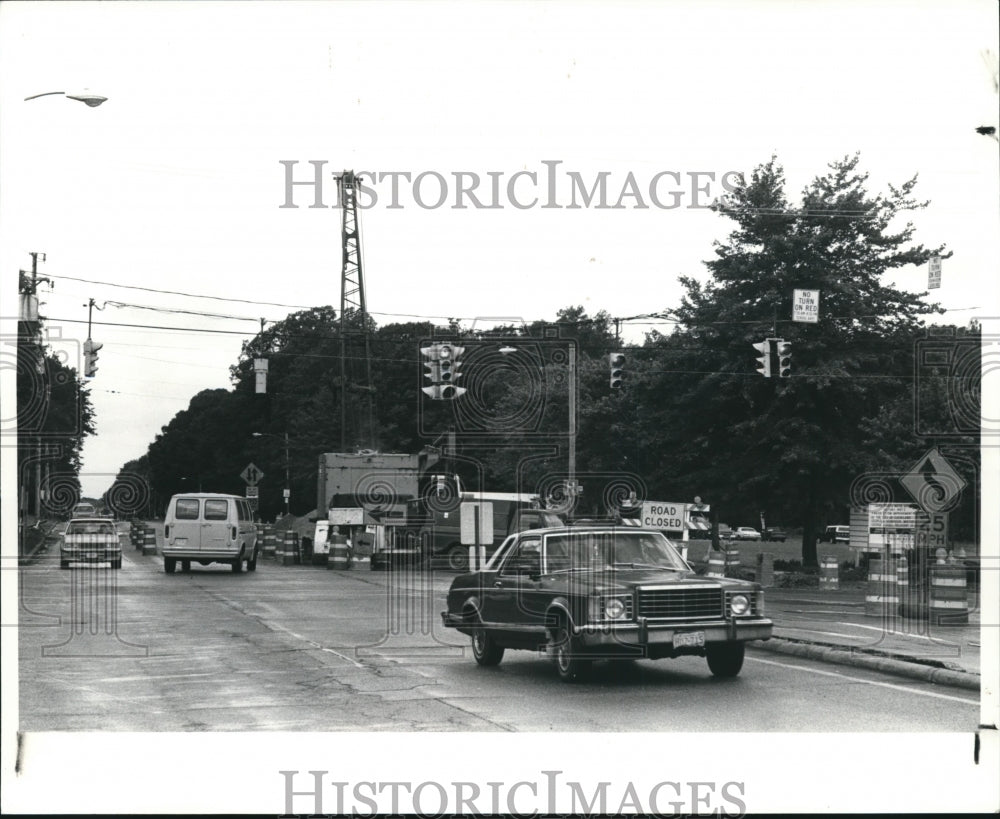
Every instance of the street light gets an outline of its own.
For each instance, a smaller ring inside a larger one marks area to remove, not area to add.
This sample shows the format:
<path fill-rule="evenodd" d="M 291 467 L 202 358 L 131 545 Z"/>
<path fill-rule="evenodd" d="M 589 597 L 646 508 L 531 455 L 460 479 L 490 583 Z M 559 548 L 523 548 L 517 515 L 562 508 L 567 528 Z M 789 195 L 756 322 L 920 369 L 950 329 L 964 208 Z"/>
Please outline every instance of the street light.
<path fill-rule="evenodd" d="M 90 107 L 96 107 L 107 101 L 106 97 L 98 95 L 85 91 L 78 94 L 72 94 L 62 91 L 54 91 L 33 95 L 25 98 L 25 101 L 36 99 L 43 96 L 52 95 L 63 95 L 70 99 L 80 101 Z"/>
<path fill-rule="evenodd" d="M 89 107 L 96 107 L 107 101 L 106 97 L 93 94 L 86 90 L 78 94 L 72 94 L 62 91 L 45 92 L 27 97 L 23 101 L 28 101 L 49 95 L 62 95 L 74 100 L 82 102 Z M 19 514 L 19 554 L 23 549 L 23 541 L 20 531 L 23 527 L 23 521 L 27 514 L 27 502 L 24 498 L 26 488 L 23 483 L 19 488 L 18 494 Z M 39 462 L 35 467 L 36 471 L 36 491 L 35 508 L 39 518 L 41 517 L 39 484 L 42 470 L 42 449 L 36 438 Z M 44 352 L 40 351 L 40 361 L 44 362 Z M 32 254 L 33 258 L 37 261 L 37 254 Z"/>
<path fill-rule="evenodd" d="M 281 439 L 283 437 L 284 443 L 285 465 L 285 487 L 284 492 L 285 516 L 289 516 L 290 490 L 289 467 L 289 436 L 286 429 L 283 436 L 280 436 L 268 433 L 254 432 L 250 434 L 255 438 L 268 437 Z"/>

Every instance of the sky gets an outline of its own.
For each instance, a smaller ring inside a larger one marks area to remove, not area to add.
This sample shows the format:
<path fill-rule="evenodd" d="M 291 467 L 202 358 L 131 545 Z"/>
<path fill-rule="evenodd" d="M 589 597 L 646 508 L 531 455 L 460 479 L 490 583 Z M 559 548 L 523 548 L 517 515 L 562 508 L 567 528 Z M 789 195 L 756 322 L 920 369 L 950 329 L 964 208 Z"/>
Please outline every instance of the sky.
<path fill-rule="evenodd" d="M 723 192 L 724 174 L 749 171 L 775 154 L 784 165 L 791 199 L 831 161 L 859 151 L 873 191 L 920 173 L 918 193 L 933 204 L 915 217 L 920 242 L 952 248 L 936 298 L 953 311 L 942 319 L 964 323 L 994 290 L 992 271 L 998 270 L 996 143 L 972 130 L 992 117 L 997 102 L 980 51 L 992 47 L 989 3 L 864 4 L 722 3 L 553 4 L 249 4 L 45 3 L 4 4 L 3 50 L 2 103 L 2 268 L 6 299 L 33 250 L 47 254 L 39 272 L 55 283 L 40 290 L 48 328 L 71 358 L 87 335 L 88 301 L 95 300 L 91 338 L 104 345 L 90 390 L 99 432 L 84 443 L 84 494 L 101 494 L 124 463 L 143 454 L 155 435 L 202 388 L 226 387 L 242 341 L 292 310 L 340 302 L 340 216 L 332 174 L 345 169 L 378 173 L 361 219 L 368 309 L 380 324 L 426 317 L 487 325 L 490 318 L 553 319 L 561 307 L 576 305 L 624 318 L 669 310 L 680 301 L 679 275 L 706 278 L 704 263 L 732 223 L 703 207 Z M 588 189 L 606 172 L 608 207 L 549 208 L 549 172 L 556 174 L 555 204 L 573 204 L 572 173 Z M 23 102 L 28 95 L 84 88 L 109 98 L 97 109 L 53 95 Z M 296 182 L 313 180 L 313 162 L 324 162 L 322 209 L 308 186 L 286 187 L 287 166 Z M 650 328 L 668 332 L 671 325 L 645 318 L 624 324 L 626 340 L 639 342 Z M 912 268 L 894 277 L 905 290 L 924 290 L 927 270 Z M 455 173 L 479 179 L 477 202 L 459 193 Z M 633 177 L 641 197 L 619 196 Z"/>
<path fill-rule="evenodd" d="M 84 443 L 83 493 L 100 496 L 125 462 L 143 455 L 156 434 L 203 388 L 229 387 L 229 369 L 262 320 L 279 321 L 294 310 L 340 302 L 341 224 L 330 174 L 345 169 L 376 172 L 378 201 L 362 213 L 367 305 L 377 322 L 459 318 L 464 325 L 554 318 L 560 308 L 575 305 L 626 319 L 678 306 L 681 274 L 706 280 L 704 264 L 732 224 L 703 206 L 720 195 L 726 173 L 747 172 L 775 155 L 785 168 L 791 200 L 832 161 L 859 152 L 873 192 L 920 174 L 916 194 L 932 204 L 912 217 L 920 242 L 953 250 L 934 298 L 950 311 L 937 320 L 960 324 L 997 313 L 1000 207 L 997 142 L 974 132 L 977 125 L 996 124 L 997 97 L 982 51 L 997 53 L 997 10 L 994 2 L 715 2 L 326 3 L 0 3 L 0 279 L 4 335 L 14 333 L 17 270 L 30 268 L 32 250 L 47 254 L 38 271 L 55 283 L 40 290 L 52 349 L 79 362 L 91 298 L 96 303 L 90 335 L 104 347 L 90 390 L 99 432 Z M 572 173 L 588 187 L 605 172 L 610 205 L 633 177 L 644 202 L 624 196 L 622 208 L 547 207 L 549 169 L 557 175 L 555 204 L 570 204 Z M 293 186 L 289 208 L 284 162 L 291 162 L 295 181 L 310 180 L 313 162 L 324 162 L 324 207 L 316 208 L 309 186 Z M 890 279 L 910 292 L 926 290 L 927 268 L 898 270 Z M 109 99 L 96 109 L 54 94 L 25 102 L 35 94 L 84 89 Z M 489 205 L 495 179 L 500 207 L 479 207 L 456 191 L 476 175 L 478 200 Z M 637 320 L 624 324 L 628 342 L 671 325 Z M 393 178 L 399 182 L 398 207 L 390 207 Z M 448 186 L 438 207 L 439 179 Z"/>

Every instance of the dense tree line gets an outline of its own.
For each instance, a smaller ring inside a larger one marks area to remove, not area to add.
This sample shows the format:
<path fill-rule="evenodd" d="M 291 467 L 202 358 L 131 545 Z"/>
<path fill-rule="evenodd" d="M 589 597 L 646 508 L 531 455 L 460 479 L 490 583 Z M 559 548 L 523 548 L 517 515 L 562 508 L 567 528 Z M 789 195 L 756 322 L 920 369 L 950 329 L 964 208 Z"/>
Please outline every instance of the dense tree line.
<path fill-rule="evenodd" d="M 164 498 L 184 489 L 243 492 L 239 473 L 250 459 L 266 473 L 260 500 L 265 519 L 281 512 L 286 453 L 293 513 L 314 509 L 318 453 L 366 448 L 412 453 L 427 445 L 455 442 L 453 464 L 468 484 L 495 491 L 534 491 L 566 474 L 570 428 L 576 428 L 576 476 L 583 489 L 575 508 L 579 514 L 606 514 L 608 488 L 622 475 L 649 498 L 684 502 L 700 495 L 730 525 L 756 524 L 763 513 L 771 523 L 803 527 L 805 563 L 816 563 L 816 535 L 827 523 L 845 523 L 852 490 L 865 474 L 906 470 L 935 441 L 950 445 L 959 468 L 974 484 L 979 461 L 969 417 L 978 418 L 978 367 L 956 386 L 953 362 L 924 367 L 915 354 L 929 342 L 923 317 L 939 310 L 921 295 L 900 291 L 886 276 L 948 250 L 915 244 L 913 224 L 898 222 L 926 204 L 913 199 L 916 179 L 872 196 L 855 155 L 833 163 L 806 187 L 796 204 L 787 199 L 783 171 L 775 159 L 761 165 L 715 211 L 735 226 L 714 248 L 707 284 L 682 276 L 685 297 L 667 313 L 676 321 L 671 332 L 649 332 L 642 344 L 624 345 L 616 339 L 613 319 L 603 310 L 590 317 L 581 307 L 565 307 L 552 320 L 479 332 L 418 322 L 362 326 L 357 316 L 340 317 L 328 305 L 296 313 L 247 341 L 232 371 L 232 389 L 203 391 L 160 432 L 144 457 L 126 466 L 149 477 L 152 496 Z M 459 385 L 468 391 L 453 401 L 430 401 L 419 389 L 427 384 L 420 346 L 447 338 L 466 348 Z M 791 377 L 764 379 L 756 372 L 754 344 L 772 335 L 793 343 Z M 798 287 L 821 292 L 821 313 L 817 323 L 791 322 L 792 291 Z M 619 349 L 626 353 L 625 388 L 610 389 L 607 355 Z M 978 328 L 951 328 L 951 345 L 977 351 Z M 256 394 L 253 360 L 268 358 L 267 393 Z M 570 413 L 570 386 L 575 380 L 576 414 Z M 974 491 L 962 501 L 974 509 Z"/>
<path fill-rule="evenodd" d="M 95 433 L 95 419 L 88 389 L 80 375 L 82 350 L 71 340 L 63 340 L 58 333 L 49 334 L 43 320 L 32 312 L 19 320 L 16 348 L 17 453 L 18 485 L 23 494 L 18 507 L 22 512 L 39 517 L 62 516 L 80 499 L 80 481 L 81 452 L 84 438 Z M 21 297 L 35 297 L 35 287 L 22 271 L 20 286 Z"/>

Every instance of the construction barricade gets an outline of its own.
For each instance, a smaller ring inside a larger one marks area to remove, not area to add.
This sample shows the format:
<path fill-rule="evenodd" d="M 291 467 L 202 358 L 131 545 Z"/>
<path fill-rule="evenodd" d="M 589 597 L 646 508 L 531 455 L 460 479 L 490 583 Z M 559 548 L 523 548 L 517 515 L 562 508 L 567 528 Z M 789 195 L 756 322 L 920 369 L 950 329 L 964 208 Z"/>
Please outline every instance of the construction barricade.
<path fill-rule="evenodd" d="M 725 550 L 725 569 L 727 573 L 739 569 L 741 565 L 741 558 L 739 550 L 733 546 Z"/>
<path fill-rule="evenodd" d="M 328 569 L 345 570 L 351 568 L 351 556 L 346 536 L 339 534 L 330 535 L 329 542 L 329 551 L 326 564 Z"/>
<path fill-rule="evenodd" d="M 820 559 L 819 590 L 835 591 L 839 589 L 839 566 L 837 556 L 825 556 Z"/>
<path fill-rule="evenodd" d="M 868 616 L 885 617 L 898 614 L 899 602 L 896 569 L 896 562 L 891 559 L 870 559 L 868 566 L 868 586 L 866 592 L 864 615 Z"/>
<path fill-rule="evenodd" d="M 966 625 L 969 621 L 969 611 L 966 568 L 961 564 L 937 564 L 930 567 L 928 612 L 930 621 L 933 625 Z"/>
<path fill-rule="evenodd" d="M 277 539 L 272 525 L 267 524 L 263 526 L 263 544 L 262 553 L 265 558 L 274 558 L 277 553 Z"/>
<path fill-rule="evenodd" d="M 153 526 L 146 526 L 144 531 L 142 549 L 143 556 L 157 555 L 157 540 L 156 531 Z"/>
<path fill-rule="evenodd" d="M 281 560 L 283 566 L 291 566 L 298 562 L 297 557 L 297 545 L 295 539 L 295 534 L 291 531 L 287 531 L 283 533 L 282 542 L 282 551 Z"/>
<path fill-rule="evenodd" d="M 720 551 L 714 551 L 710 550 L 708 553 L 706 576 L 715 577 L 725 577 L 725 554 Z"/>

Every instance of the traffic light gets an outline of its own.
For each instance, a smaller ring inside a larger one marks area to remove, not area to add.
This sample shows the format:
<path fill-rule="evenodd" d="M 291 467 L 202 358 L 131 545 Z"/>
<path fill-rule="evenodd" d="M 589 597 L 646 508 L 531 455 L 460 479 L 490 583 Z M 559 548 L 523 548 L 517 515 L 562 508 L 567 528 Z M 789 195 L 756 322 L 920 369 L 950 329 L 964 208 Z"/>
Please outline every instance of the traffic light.
<path fill-rule="evenodd" d="M 757 364 L 757 372 L 766 378 L 772 377 L 771 358 L 771 339 L 767 339 L 759 343 L 751 344 L 761 355 L 756 358 Z"/>
<path fill-rule="evenodd" d="M 88 338 L 84 343 L 84 354 L 85 358 L 84 367 L 84 376 L 88 378 L 95 377 L 97 370 L 97 354 L 104 344 L 94 342 Z"/>
<path fill-rule="evenodd" d="M 615 390 L 621 389 L 623 385 L 625 361 L 625 355 L 621 352 L 609 353 L 610 383 L 610 387 Z"/>
<path fill-rule="evenodd" d="M 775 354 L 777 362 L 777 370 L 779 377 L 786 378 L 790 376 L 791 364 L 791 343 L 782 339 L 775 339 L 774 344 Z"/>
<path fill-rule="evenodd" d="M 466 348 L 446 343 L 434 343 L 429 346 L 421 348 L 421 352 L 428 360 L 423 363 L 429 371 L 423 375 L 431 380 L 431 386 L 421 388 L 423 392 L 435 400 L 451 400 L 462 395 L 466 390 L 460 387 L 455 386 L 454 382 L 461 376 L 459 357 Z"/>

